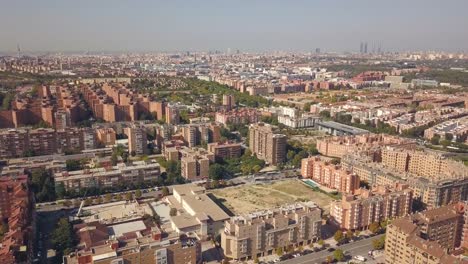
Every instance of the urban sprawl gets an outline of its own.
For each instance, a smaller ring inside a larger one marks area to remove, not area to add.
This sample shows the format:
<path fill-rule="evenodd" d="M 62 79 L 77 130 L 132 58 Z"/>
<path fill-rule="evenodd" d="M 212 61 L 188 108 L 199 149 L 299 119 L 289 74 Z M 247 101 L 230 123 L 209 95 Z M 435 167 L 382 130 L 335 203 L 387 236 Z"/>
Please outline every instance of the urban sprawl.
<path fill-rule="evenodd" d="M 434 52 L 393 53 L 378 51 L 368 52 L 366 42 L 357 53 L 342 54 L 314 52 L 302 53 L 248 53 L 240 51 L 104 54 L 20 54 L 0 57 L 0 263 L 120 264 L 127 263 L 332 263 L 447 264 L 468 263 L 468 60 L 467 54 Z"/>

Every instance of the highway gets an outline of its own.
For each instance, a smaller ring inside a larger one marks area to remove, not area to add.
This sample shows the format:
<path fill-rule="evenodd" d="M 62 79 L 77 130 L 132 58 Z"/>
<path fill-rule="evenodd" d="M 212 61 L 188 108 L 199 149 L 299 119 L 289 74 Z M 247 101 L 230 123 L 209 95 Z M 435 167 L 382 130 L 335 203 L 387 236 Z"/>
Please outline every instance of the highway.
<path fill-rule="evenodd" d="M 361 255 L 368 258 L 368 252 L 373 249 L 372 246 L 372 241 L 381 237 L 383 234 L 361 240 L 346 244 L 342 245 L 343 246 L 335 247 L 342 249 L 347 257 L 347 260 L 350 260 L 354 256 Z M 326 261 L 327 256 L 332 256 L 334 252 L 329 252 L 327 247 L 327 249 L 317 252 L 295 258 L 279 262 L 286 264 L 308 264 L 321 263 Z"/>

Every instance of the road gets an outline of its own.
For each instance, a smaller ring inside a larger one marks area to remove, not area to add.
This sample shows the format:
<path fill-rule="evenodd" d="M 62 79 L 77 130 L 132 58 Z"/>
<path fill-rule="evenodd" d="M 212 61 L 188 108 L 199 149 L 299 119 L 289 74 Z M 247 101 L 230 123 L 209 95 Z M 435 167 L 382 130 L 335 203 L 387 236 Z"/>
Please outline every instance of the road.
<path fill-rule="evenodd" d="M 241 176 L 237 177 L 227 180 L 229 182 L 236 185 L 243 184 L 253 184 L 259 182 L 272 182 L 280 180 L 284 180 L 288 178 L 295 178 L 298 172 L 297 169 L 286 169 L 282 171 L 270 172 L 261 172 L 254 175 Z M 50 202 L 40 203 L 36 204 L 38 212 L 47 212 L 56 211 L 64 209 L 70 209 L 74 206 L 68 207 L 61 205 L 61 202 L 67 201 L 72 201 L 76 199 L 96 198 L 97 196 L 89 196 L 85 197 L 80 197 L 69 199 L 58 200 L 54 202 Z M 142 198 L 148 198 L 159 197 L 161 194 L 161 190 L 155 191 L 154 188 L 150 188 L 146 189 L 140 189 L 143 191 Z M 136 190 L 127 190 L 125 191 L 117 192 L 113 193 L 114 195 L 119 194 L 124 194 L 128 192 L 135 193 Z M 172 186 L 167 186 L 170 192 L 172 192 Z M 99 195 L 103 199 L 105 198 L 105 194 Z M 202 181 L 197 183 L 204 182 Z"/>
<path fill-rule="evenodd" d="M 72 201 L 76 199 L 78 199 L 82 200 L 87 198 L 91 198 L 93 199 L 98 196 L 90 196 L 86 197 L 80 197 L 69 199 L 58 200 L 54 202 L 50 202 L 40 203 L 36 204 L 36 210 L 39 212 L 49 212 L 58 211 L 64 209 L 70 209 L 75 208 L 72 206 L 68 207 L 61 205 L 61 202 L 67 201 Z M 159 197 L 162 193 L 162 191 L 160 190 L 155 191 L 153 187 L 148 189 L 142 189 L 142 198 L 150 198 Z M 122 194 L 122 195 L 128 192 L 136 193 L 135 192 L 135 190 L 127 190 L 129 191 L 125 191 L 112 193 L 113 195 Z M 105 194 L 101 195 L 98 195 L 103 199 L 105 199 Z M 170 192 L 172 191 L 172 187 L 168 186 Z"/>
<path fill-rule="evenodd" d="M 382 234 L 376 236 L 354 242 L 350 243 L 337 247 L 343 250 L 348 258 L 348 260 L 353 256 L 361 255 L 367 258 L 368 252 L 373 249 L 372 246 L 372 241 L 384 235 Z M 296 258 L 287 260 L 280 262 L 286 264 L 308 264 L 321 263 L 326 261 L 327 256 L 333 255 L 333 252 L 329 252 L 326 248 L 325 250 L 319 252 L 313 253 Z"/>

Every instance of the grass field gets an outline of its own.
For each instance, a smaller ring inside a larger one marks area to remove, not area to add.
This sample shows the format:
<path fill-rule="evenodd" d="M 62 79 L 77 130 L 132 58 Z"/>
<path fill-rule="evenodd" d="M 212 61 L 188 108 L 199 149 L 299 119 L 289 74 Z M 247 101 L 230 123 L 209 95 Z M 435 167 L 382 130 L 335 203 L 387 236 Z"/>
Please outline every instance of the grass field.
<path fill-rule="evenodd" d="M 269 209 L 294 202 L 303 201 L 313 201 L 327 213 L 329 212 L 329 208 L 332 198 L 325 194 L 315 191 L 308 187 L 298 180 L 286 180 L 267 184 L 245 185 L 220 189 L 211 191 L 218 201 L 235 214 L 241 214 L 263 209 Z"/>

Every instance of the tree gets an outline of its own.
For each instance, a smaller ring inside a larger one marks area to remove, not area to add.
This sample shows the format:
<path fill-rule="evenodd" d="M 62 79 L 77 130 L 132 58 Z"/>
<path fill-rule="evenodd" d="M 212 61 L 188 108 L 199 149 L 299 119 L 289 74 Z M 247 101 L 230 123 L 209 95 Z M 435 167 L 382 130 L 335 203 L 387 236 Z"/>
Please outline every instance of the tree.
<path fill-rule="evenodd" d="M 225 168 L 220 164 L 216 163 L 211 165 L 210 164 L 209 171 L 209 178 L 213 180 L 218 180 L 222 179 L 224 174 L 225 174 Z"/>
<path fill-rule="evenodd" d="M 140 198 L 142 197 L 142 191 L 139 189 L 135 191 L 135 198 L 139 199 Z"/>
<path fill-rule="evenodd" d="M 255 264 L 259 263 L 259 260 L 257 256 L 254 257 L 254 262 Z"/>
<path fill-rule="evenodd" d="M 35 194 L 37 203 L 38 202 L 52 201 L 55 200 L 55 195 L 56 193 L 54 181 L 49 171 L 42 168 L 38 169 L 33 169 L 31 173 L 31 185 L 32 189 Z"/>
<path fill-rule="evenodd" d="M 449 141 L 452 141 L 454 137 L 453 134 L 449 133 L 446 133 L 445 135 L 445 139 Z"/>
<path fill-rule="evenodd" d="M 261 167 L 262 166 L 256 165 L 252 167 L 252 171 L 255 173 L 257 173 L 263 168 Z"/>
<path fill-rule="evenodd" d="M 117 165 L 118 161 L 118 158 L 116 153 L 113 153 L 111 157 L 111 162 L 112 166 L 113 166 Z"/>
<path fill-rule="evenodd" d="M 349 229 L 346 233 L 346 239 L 350 240 L 354 237 L 354 233 L 350 230 Z"/>
<path fill-rule="evenodd" d="M 82 168 L 81 163 L 79 160 L 71 159 L 67 160 L 66 161 L 66 170 L 69 171 L 73 171 L 80 170 Z"/>
<path fill-rule="evenodd" d="M 369 230 L 373 233 L 375 234 L 379 232 L 380 226 L 378 222 L 374 222 L 369 225 Z"/>
<path fill-rule="evenodd" d="M 74 247 L 77 241 L 75 237 L 71 223 L 65 218 L 61 218 L 58 222 L 55 228 L 51 234 L 51 241 L 53 246 L 61 255 L 70 253 Z"/>
<path fill-rule="evenodd" d="M 372 241 L 372 245 L 375 250 L 380 250 L 384 248 L 385 246 L 385 235 L 377 239 L 375 239 Z"/>
<path fill-rule="evenodd" d="M 163 186 L 165 187 L 162 187 L 162 195 L 164 196 L 168 196 L 169 194 L 169 190 L 167 186 Z"/>
<path fill-rule="evenodd" d="M 117 201 L 121 201 L 123 198 L 121 194 L 120 193 L 116 195 L 115 198 Z"/>
<path fill-rule="evenodd" d="M 334 235 L 334 240 L 339 243 L 340 243 L 344 240 L 344 236 L 342 231 L 341 230 L 337 230 Z"/>
<path fill-rule="evenodd" d="M 133 200 L 133 193 L 129 192 L 128 191 L 125 195 L 125 199 L 130 201 Z"/>
<path fill-rule="evenodd" d="M 334 257 L 332 256 L 327 256 L 326 259 L 327 264 L 328 263 L 332 263 L 334 259 Z"/>
<path fill-rule="evenodd" d="M 386 229 L 387 225 L 389 224 L 390 220 L 386 219 L 388 220 L 382 220 L 379 225 L 381 225 L 379 226 L 383 229 Z"/>
<path fill-rule="evenodd" d="M 59 199 L 63 199 L 65 196 L 66 191 L 64 185 L 64 183 L 62 182 L 60 183 L 55 186 L 55 190 L 57 198 Z"/>
<path fill-rule="evenodd" d="M 94 200 L 94 203 L 96 204 L 100 204 L 104 201 L 103 200 L 100 196 Z"/>
<path fill-rule="evenodd" d="M 450 145 L 451 143 L 451 141 L 447 140 L 441 140 L 440 143 L 443 147 L 446 147 Z"/>
<path fill-rule="evenodd" d="M 170 216 L 176 216 L 177 214 L 177 209 L 175 208 L 171 208 L 170 211 Z"/>
<path fill-rule="evenodd" d="M 0 237 L 3 238 L 3 237 L 9 230 L 9 226 L 7 221 L 1 221 L 0 232 Z"/>
<path fill-rule="evenodd" d="M 214 189 L 219 188 L 220 185 L 218 180 L 213 180 L 210 185 L 210 188 Z"/>
<path fill-rule="evenodd" d="M 327 119 L 329 119 L 331 116 L 330 111 L 326 110 L 324 110 L 319 113 L 319 114 L 322 118 Z"/>
<path fill-rule="evenodd" d="M 108 193 L 104 196 L 106 197 L 104 199 L 106 203 L 111 202 L 113 197 L 112 198 L 112 194 Z"/>
<path fill-rule="evenodd" d="M 343 250 L 339 249 L 337 249 L 333 252 L 333 256 L 335 260 L 340 261 L 344 260 L 345 256 Z"/>
<path fill-rule="evenodd" d="M 435 145 L 439 145 L 440 141 L 440 136 L 438 135 L 434 135 L 431 139 L 431 141 L 430 139 L 431 144 Z"/>
<path fill-rule="evenodd" d="M 325 243 L 323 239 L 319 239 L 321 240 L 318 240 L 317 244 L 321 247 L 323 247 Z"/>
<path fill-rule="evenodd" d="M 87 198 L 84 202 L 84 206 L 88 206 L 92 205 L 93 201 L 91 198 Z"/>
<path fill-rule="evenodd" d="M 284 254 L 283 249 L 284 248 L 280 247 L 278 249 L 277 247 L 275 251 L 276 255 L 281 256 Z"/>

